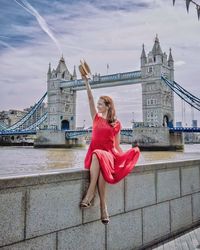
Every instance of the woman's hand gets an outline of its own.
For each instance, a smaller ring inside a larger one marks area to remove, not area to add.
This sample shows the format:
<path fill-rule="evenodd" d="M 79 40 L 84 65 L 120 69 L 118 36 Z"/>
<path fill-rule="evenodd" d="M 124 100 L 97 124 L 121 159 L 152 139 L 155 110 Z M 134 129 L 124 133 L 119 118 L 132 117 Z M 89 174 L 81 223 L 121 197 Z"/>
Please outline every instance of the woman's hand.
<path fill-rule="evenodd" d="M 90 77 L 86 75 L 82 76 L 84 75 L 81 75 L 82 79 L 86 82 L 88 82 L 89 78 Z"/>
<path fill-rule="evenodd" d="M 119 153 L 123 153 L 123 151 L 120 146 L 120 132 L 116 134 L 114 140 L 114 145 L 116 149 L 117 149 Z"/>

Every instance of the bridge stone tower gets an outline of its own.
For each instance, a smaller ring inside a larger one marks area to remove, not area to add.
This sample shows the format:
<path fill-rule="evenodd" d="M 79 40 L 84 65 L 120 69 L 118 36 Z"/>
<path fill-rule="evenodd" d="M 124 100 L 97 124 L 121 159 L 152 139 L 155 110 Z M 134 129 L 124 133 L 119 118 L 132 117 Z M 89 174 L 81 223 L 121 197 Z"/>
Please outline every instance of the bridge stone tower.
<path fill-rule="evenodd" d="M 51 66 L 49 63 L 49 69 L 47 75 L 47 82 L 48 104 L 48 128 L 51 129 L 61 130 L 68 129 L 75 129 L 76 119 L 75 115 L 76 113 L 76 92 L 67 88 L 64 89 L 60 88 L 60 82 L 63 80 L 73 80 L 77 79 L 76 71 L 74 66 L 73 76 L 70 73 L 65 63 L 63 55 L 60 60 L 56 69 L 51 70 Z"/>
<path fill-rule="evenodd" d="M 143 45 L 141 57 L 141 74 L 144 81 L 142 84 L 142 97 L 143 119 L 144 123 L 147 123 L 153 126 L 162 127 L 172 126 L 174 118 L 174 99 L 173 92 L 166 84 L 162 82 L 161 77 L 162 73 L 167 78 L 172 81 L 174 80 L 174 62 L 170 48 L 169 56 L 167 59 L 167 54 L 162 52 L 158 36 L 156 36 L 152 50 L 148 54 L 148 56 L 146 56 L 145 50 Z"/>

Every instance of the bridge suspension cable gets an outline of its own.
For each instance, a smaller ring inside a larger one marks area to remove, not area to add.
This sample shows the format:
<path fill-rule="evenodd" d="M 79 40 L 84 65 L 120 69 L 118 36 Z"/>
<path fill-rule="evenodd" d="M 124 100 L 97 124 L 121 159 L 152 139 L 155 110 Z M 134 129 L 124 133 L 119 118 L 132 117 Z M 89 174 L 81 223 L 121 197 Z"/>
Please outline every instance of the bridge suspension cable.
<path fill-rule="evenodd" d="M 163 76 L 161 76 L 161 78 L 175 93 L 182 99 L 194 108 L 199 111 L 200 111 L 200 99 L 192 94 L 182 87 L 177 83 L 174 80 L 173 82 L 169 80 Z"/>
<path fill-rule="evenodd" d="M 182 92 L 189 95 L 195 100 L 200 103 L 200 98 L 197 97 L 192 94 L 185 89 L 176 82 L 174 81 L 176 88 Z"/>
<path fill-rule="evenodd" d="M 185 103 L 183 99 L 181 99 L 181 102 L 182 106 L 181 104 L 182 118 L 182 124 L 185 125 Z"/>
<path fill-rule="evenodd" d="M 194 119 L 194 109 L 191 105 L 191 116 L 193 122 Z"/>
<path fill-rule="evenodd" d="M 37 127 L 47 119 L 47 111 L 43 116 L 38 119 L 35 123 L 30 126 L 26 128 L 21 130 L 22 131 L 27 131 L 36 129 Z"/>
<path fill-rule="evenodd" d="M 8 126 L 3 122 L 0 122 L 0 130 L 6 130 Z"/>
<path fill-rule="evenodd" d="M 15 130 L 19 128 L 21 126 L 33 115 L 40 106 L 45 98 L 47 94 L 47 91 L 42 97 L 33 107 L 28 113 L 17 122 L 5 130 L 9 131 L 14 130 Z"/>

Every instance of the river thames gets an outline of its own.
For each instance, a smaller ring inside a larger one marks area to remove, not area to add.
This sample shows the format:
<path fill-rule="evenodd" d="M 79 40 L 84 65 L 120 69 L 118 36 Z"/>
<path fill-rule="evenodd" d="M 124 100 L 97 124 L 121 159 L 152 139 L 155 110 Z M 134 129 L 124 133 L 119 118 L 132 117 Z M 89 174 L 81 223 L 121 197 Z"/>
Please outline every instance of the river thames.
<path fill-rule="evenodd" d="M 60 171 L 71 168 L 84 168 L 84 158 L 87 151 L 88 145 L 84 148 L 66 149 L 57 149 L 53 148 L 47 149 L 36 149 L 32 147 L 0 147 L 0 177 L 20 175 L 36 174 L 49 172 Z M 141 155 L 139 159 L 138 164 L 158 162 L 169 161 L 173 161 L 193 159 L 200 159 L 200 144 L 186 144 L 184 152 L 173 152 L 169 151 L 153 152 L 141 152 Z M 124 151 L 130 148 L 132 146 L 127 144 L 120 145 Z"/>

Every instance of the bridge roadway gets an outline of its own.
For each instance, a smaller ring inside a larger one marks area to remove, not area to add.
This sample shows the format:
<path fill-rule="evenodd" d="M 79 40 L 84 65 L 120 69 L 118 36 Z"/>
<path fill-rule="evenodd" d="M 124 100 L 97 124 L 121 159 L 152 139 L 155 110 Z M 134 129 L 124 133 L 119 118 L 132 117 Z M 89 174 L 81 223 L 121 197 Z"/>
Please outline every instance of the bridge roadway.
<path fill-rule="evenodd" d="M 149 250 L 196 250 L 200 249 L 200 226 L 198 226 L 176 236 L 172 237 L 167 240 L 148 248 L 145 249 Z"/>
<path fill-rule="evenodd" d="M 76 138 L 76 137 L 80 136 L 85 135 L 92 132 L 92 131 L 91 127 L 90 129 L 74 130 L 65 130 L 66 134 L 66 139 Z M 6 130 L 0 131 L 0 135 L 21 135 L 32 134 L 36 134 L 36 129 L 32 130 L 28 130 L 24 129 L 25 130 Z M 126 128 L 121 130 L 121 134 L 124 135 L 131 136 L 132 134 L 132 129 L 130 128 Z"/>
<path fill-rule="evenodd" d="M 65 136 L 67 140 L 68 139 L 77 138 L 78 136 L 82 136 L 87 133 L 92 132 L 92 129 L 84 129 L 82 130 L 66 130 Z M 182 132 L 193 133 L 200 132 L 200 128 L 186 127 L 172 127 L 174 128 L 169 128 L 169 131 L 173 133 L 174 132 L 178 132 L 176 131 Z M 121 135 L 126 136 L 132 137 L 133 133 L 133 129 L 131 128 L 125 128 L 121 130 Z"/>
<path fill-rule="evenodd" d="M 4 136 L 9 135 L 21 135 L 36 134 L 36 129 L 28 130 L 29 129 L 26 129 L 22 130 L 0 130 L 0 135 Z M 76 137 L 81 136 L 82 136 L 92 132 L 92 131 L 91 127 L 90 129 L 68 130 L 65 130 L 66 134 L 65 132 L 66 139 L 78 138 Z M 196 127 L 172 127 L 174 128 L 169 128 L 169 131 L 172 132 L 179 132 L 196 133 L 200 132 L 200 127 L 194 128 Z M 128 136 L 132 136 L 133 130 L 132 128 L 125 128 L 121 130 L 121 135 Z"/>

